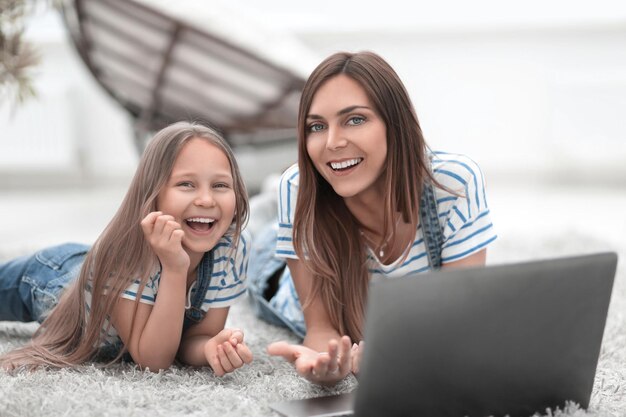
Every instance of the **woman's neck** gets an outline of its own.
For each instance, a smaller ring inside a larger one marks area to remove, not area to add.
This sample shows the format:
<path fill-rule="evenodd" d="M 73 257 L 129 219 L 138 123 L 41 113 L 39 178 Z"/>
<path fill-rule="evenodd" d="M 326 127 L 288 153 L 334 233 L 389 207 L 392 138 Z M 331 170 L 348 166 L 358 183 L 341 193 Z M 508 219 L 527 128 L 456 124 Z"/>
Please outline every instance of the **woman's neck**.
<path fill-rule="evenodd" d="M 385 194 L 380 183 L 378 186 L 374 187 L 367 191 L 352 197 L 344 198 L 345 204 L 350 212 L 361 226 L 361 229 L 368 232 L 373 236 L 382 237 L 383 232 L 384 218 L 385 211 L 383 207 L 385 198 Z"/>
<path fill-rule="evenodd" d="M 386 265 L 402 256 L 407 248 L 413 240 L 416 230 L 409 227 L 410 223 L 404 223 L 400 212 L 394 211 L 388 225 L 388 230 L 384 231 L 385 211 L 385 195 L 384 186 L 381 180 L 376 186 L 356 196 L 344 199 L 346 206 L 360 226 L 360 230 L 366 244 L 374 251 L 381 262 Z"/>

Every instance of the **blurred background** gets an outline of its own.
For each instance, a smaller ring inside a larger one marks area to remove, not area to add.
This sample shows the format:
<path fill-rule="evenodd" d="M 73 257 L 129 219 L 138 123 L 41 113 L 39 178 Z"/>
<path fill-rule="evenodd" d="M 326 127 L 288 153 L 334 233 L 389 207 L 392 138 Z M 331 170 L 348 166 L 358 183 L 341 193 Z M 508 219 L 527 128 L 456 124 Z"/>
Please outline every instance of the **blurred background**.
<path fill-rule="evenodd" d="M 626 7 L 625 1 L 533 0 L 522 2 L 444 0 L 440 1 L 318 1 L 308 4 L 284 0 L 251 1 L 78 0 L 74 1 L 40 1 L 25 14 L 23 39 L 39 51 L 39 63 L 26 71 L 36 96 L 17 101 L 15 91 L 1 86 L 0 105 L 0 253 L 7 255 L 66 240 L 92 242 L 115 212 L 135 168 L 142 143 L 152 130 L 173 119 L 187 118 L 211 123 L 224 131 L 235 150 L 251 194 L 258 192 L 267 176 L 280 171 L 295 161 L 295 118 L 299 88 L 312 69 L 326 56 L 338 50 L 378 52 L 396 69 L 410 93 L 427 140 L 433 149 L 467 154 L 477 161 L 484 171 L 494 223 L 500 234 L 500 260 L 513 255 L 502 249 L 520 239 L 557 245 L 574 236 L 603 242 L 607 249 L 623 248 L 626 225 Z M 19 0 L 1 0 L 4 30 L 10 28 L 5 11 Z"/>

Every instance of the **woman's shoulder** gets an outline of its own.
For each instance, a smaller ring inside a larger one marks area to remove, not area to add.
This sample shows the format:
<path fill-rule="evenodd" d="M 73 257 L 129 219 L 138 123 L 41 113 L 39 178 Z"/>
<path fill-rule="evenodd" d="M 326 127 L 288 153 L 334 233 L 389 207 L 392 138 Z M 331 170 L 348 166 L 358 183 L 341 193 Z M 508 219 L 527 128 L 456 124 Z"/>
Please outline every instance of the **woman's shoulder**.
<path fill-rule="evenodd" d="M 290 213 L 295 206 L 295 199 L 296 199 L 299 186 L 299 171 L 298 164 L 296 163 L 285 170 L 282 174 L 279 183 L 278 190 L 279 214 L 286 210 L 286 213 Z"/>
<path fill-rule="evenodd" d="M 483 182 L 483 174 L 477 162 L 468 156 L 463 154 L 438 151 L 434 151 L 431 155 L 432 168 L 435 179 L 443 185 L 454 187 L 460 185 L 482 186 Z"/>
<path fill-rule="evenodd" d="M 299 177 L 299 170 L 298 163 L 294 163 L 294 164 L 290 166 L 281 174 L 280 181 L 280 185 L 281 187 L 287 184 L 293 184 L 297 185 Z"/>

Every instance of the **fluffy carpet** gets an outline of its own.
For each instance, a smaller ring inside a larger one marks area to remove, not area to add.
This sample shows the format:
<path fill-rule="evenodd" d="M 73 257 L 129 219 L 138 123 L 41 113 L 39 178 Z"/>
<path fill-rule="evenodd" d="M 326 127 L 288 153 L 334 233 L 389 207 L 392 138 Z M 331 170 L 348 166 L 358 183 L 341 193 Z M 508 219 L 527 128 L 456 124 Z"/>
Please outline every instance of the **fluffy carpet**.
<path fill-rule="evenodd" d="M 52 415 L 135 416 L 276 416 L 268 405 L 277 400 L 300 398 L 350 391 L 356 387 L 357 381 L 351 377 L 332 389 L 315 386 L 299 378 L 288 363 L 265 354 L 265 346 L 270 342 L 282 339 L 295 341 L 288 332 L 256 320 L 245 301 L 233 307 L 228 325 L 244 328 L 248 342 L 255 355 L 254 363 L 222 378 L 215 377 L 209 369 L 175 368 L 156 374 L 142 371 L 131 365 L 122 364 L 103 370 L 90 365 L 68 370 L 26 373 L 10 376 L 0 371 L 0 416 L 48 416 Z M 563 410 L 545 411 L 545 416 L 626 416 L 626 321 L 623 314 L 626 309 L 626 276 L 624 267 L 620 264 L 615 285 L 589 410 L 585 411 L 574 404 L 568 404 Z M 527 240 L 525 245 L 508 241 L 500 241 L 490 253 L 490 264 L 606 250 L 617 250 L 623 260 L 626 251 L 588 237 L 571 235 L 566 237 L 542 238 L 540 243 Z M 36 327 L 32 324 L 0 322 L 0 351 L 5 351 L 26 342 Z M 0 259 L 8 257 L 8 253 L 0 253 Z"/>

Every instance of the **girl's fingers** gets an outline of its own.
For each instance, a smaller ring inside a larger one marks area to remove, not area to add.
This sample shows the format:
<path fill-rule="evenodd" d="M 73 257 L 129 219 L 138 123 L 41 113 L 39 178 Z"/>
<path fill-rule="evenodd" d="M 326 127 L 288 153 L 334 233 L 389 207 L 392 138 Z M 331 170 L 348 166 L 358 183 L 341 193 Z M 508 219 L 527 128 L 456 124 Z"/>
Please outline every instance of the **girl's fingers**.
<path fill-rule="evenodd" d="M 162 213 L 163 212 L 152 212 L 147 215 L 140 223 L 143 230 L 146 235 L 150 235 L 152 232 L 154 228 L 154 224 L 156 220 Z"/>
<path fill-rule="evenodd" d="M 245 344 L 241 343 L 236 346 L 236 348 L 237 352 L 242 360 L 247 364 L 251 363 L 253 359 L 253 355 L 251 351 Z"/>
<path fill-rule="evenodd" d="M 235 369 L 228 358 L 226 354 L 222 345 L 217 345 L 218 358 L 223 369 L 226 373 L 232 372 Z"/>
<path fill-rule="evenodd" d="M 244 363 L 242 359 L 240 357 L 235 349 L 230 342 L 226 342 L 222 344 L 223 349 L 229 361 L 235 369 L 236 368 L 240 368 Z"/>
<path fill-rule="evenodd" d="M 166 241 L 172 239 L 173 232 L 174 232 L 178 230 L 182 230 L 182 229 L 179 223 L 173 220 L 168 220 L 165 224 L 165 225 L 163 229 L 163 236 L 162 236 Z"/>
<path fill-rule="evenodd" d="M 171 242 L 173 243 L 182 245 L 182 240 L 185 234 L 183 230 L 179 229 L 172 231 Z"/>
<path fill-rule="evenodd" d="M 216 376 L 222 376 L 226 373 L 221 364 L 219 357 L 219 353 L 215 353 L 217 354 L 211 356 L 209 359 L 209 364 L 213 370 Z"/>
<path fill-rule="evenodd" d="M 237 346 L 238 344 L 243 343 L 244 336 L 243 332 L 239 329 L 233 329 L 233 332 L 230 340 L 233 345 L 233 346 Z"/>
<path fill-rule="evenodd" d="M 162 236 L 166 231 L 166 229 L 169 223 L 172 222 L 175 224 L 177 224 L 174 220 L 173 216 L 163 214 L 159 216 L 156 220 L 153 233 L 157 236 Z M 170 233 L 171 235 L 171 230 Z M 169 239 L 169 234 L 168 237 Z"/>

